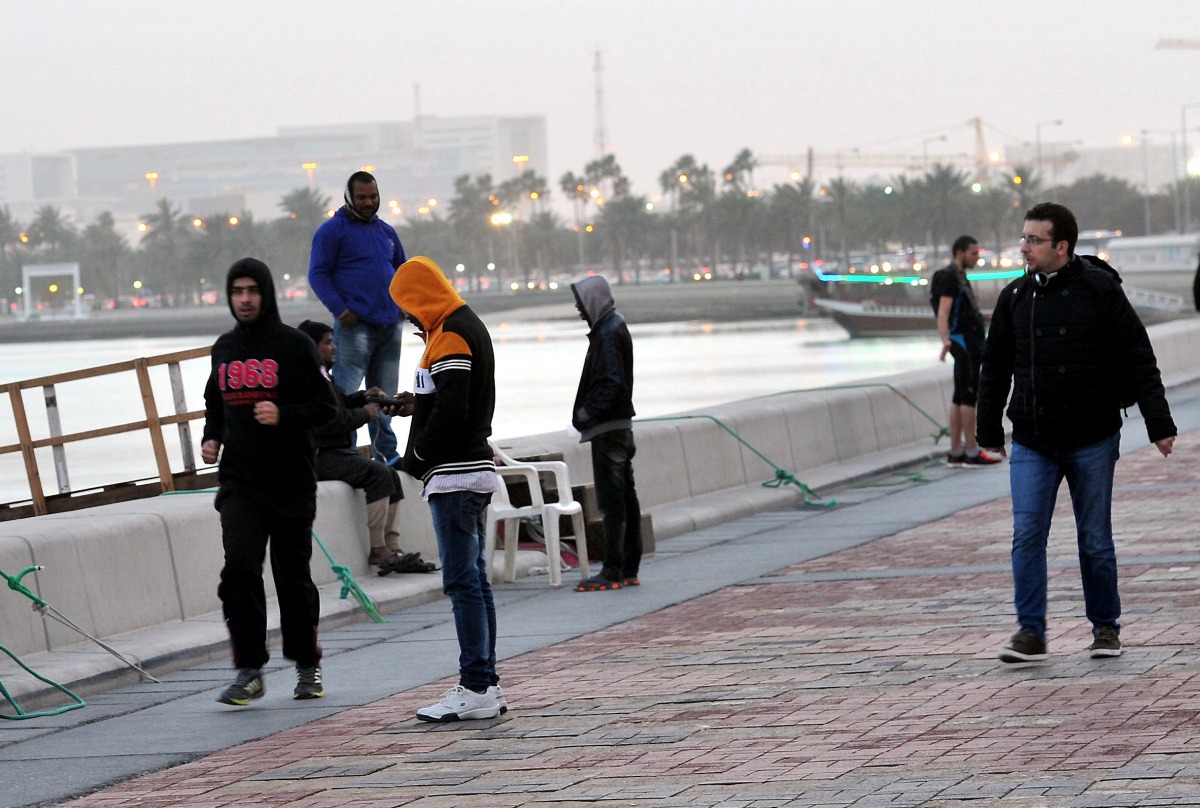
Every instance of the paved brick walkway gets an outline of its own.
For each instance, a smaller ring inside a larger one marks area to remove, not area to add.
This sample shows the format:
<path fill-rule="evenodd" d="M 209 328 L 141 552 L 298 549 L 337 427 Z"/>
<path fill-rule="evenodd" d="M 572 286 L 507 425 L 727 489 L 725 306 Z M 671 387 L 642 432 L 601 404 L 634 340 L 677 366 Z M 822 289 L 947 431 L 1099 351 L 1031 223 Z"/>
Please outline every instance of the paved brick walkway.
<path fill-rule="evenodd" d="M 1014 629 L 1008 561 L 1011 519 L 1006 499 L 701 597 L 590 635 L 507 660 L 501 670 L 512 712 L 498 720 L 442 726 L 413 721 L 413 710 L 436 699 L 452 681 L 408 691 L 69 802 L 69 806 L 266 806 L 323 807 L 590 805 L 766 808 L 770 806 L 1099 806 L 1200 804 L 1200 657 L 1194 644 L 1199 595 L 1200 449 L 1189 439 L 1165 462 L 1149 447 L 1119 463 L 1115 518 L 1122 580 L 1124 656 L 1091 661 L 1066 488 L 1051 539 L 1050 661 L 1044 665 L 1004 666 L 994 655 Z M 620 593 L 593 594 L 598 609 Z M 892 496 L 922 496 L 919 484 Z"/>

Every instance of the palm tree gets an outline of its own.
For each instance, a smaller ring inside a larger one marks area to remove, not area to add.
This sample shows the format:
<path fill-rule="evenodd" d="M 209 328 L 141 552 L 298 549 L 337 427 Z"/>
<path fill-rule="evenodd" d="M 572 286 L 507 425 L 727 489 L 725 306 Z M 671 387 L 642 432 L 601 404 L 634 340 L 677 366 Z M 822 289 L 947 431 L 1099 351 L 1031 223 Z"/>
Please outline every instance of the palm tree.
<path fill-rule="evenodd" d="M 772 223 L 771 241 L 773 248 L 785 250 L 788 255 L 788 264 L 791 268 L 797 250 L 811 250 L 811 233 L 813 221 L 813 197 L 814 184 L 810 178 L 806 177 L 795 184 L 776 185 L 769 197 L 768 210 Z M 809 246 L 805 246 L 802 240 L 806 236 L 810 237 Z"/>
<path fill-rule="evenodd" d="M 838 234 L 839 256 L 842 268 L 849 267 L 848 231 L 848 214 L 856 188 L 855 183 L 842 177 L 837 177 L 827 184 L 825 198 L 830 210 L 835 230 Z"/>
<path fill-rule="evenodd" d="M 934 258 L 938 256 L 941 245 L 949 243 L 952 238 L 951 230 L 955 214 L 964 209 L 969 201 L 970 193 L 968 182 L 970 176 L 964 171 L 959 171 L 948 165 L 936 163 L 924 177 L 931 204 L 929 226 Z"/>
<path fill-rule="evenodd" d="M 110 212 L 103 212 L 83 231 L 81 245 L 81 262 L 86 278 L 90 278 L 89 284 L 93 290 L 113 299 L 128 285 L 128 265 L 131 251 L 125 237 L 116 232 L 114 218 Z"/>
<path fill-rule="evenodd" d="M 76 231 L 67 218 L 62 215 L 59 209 L 51 205 L 44 205 L 36 211 L 29 228 L 29 236 L 34 246 L 45 246 L 53 250 L 58 248 L 74 239 L 77 235 Z"/>
<path fill-rule="evenodd" d="M 477 278 L 484 270 L 484 265 L 489 259 L 493 227 L 490 223 L 490 218 L 498 206 L 499 200 L 495 193 L 491 176 L 487 173 L 473 179 L 465 173 L 454 180 L 455 194 L 449 204 L 449 226 L 465 264 L 470 270 L 472 278 Z"/>
<path fill-rule="evenodd" d="M 311 235 L 327 218 L 327 212 L 330 208 L 331 198 L 319 191 L 309 188 L 297 188 L 284 195 L 279 202 L 279 207 L 287 214 L 287 218 L 294 221 Z"/>
<path fill-rule="evenodd" d="M 626 282 L 625 264 L 633 257 L 639 257 L 645 252 L 652 227 L 652 221 L 648 210 L 646 197 L 624 194 L 606 203 L 600 225 L 600 232 L 609 248 L 614 273 L 620 283 Z M 635 283 L 640 282 L 640 273 L 636 259 L 632 268 L 632 278 Z"/>
<path fill-rule="evenodd" d="M 740 151 L 735 157 L 732 163 L 726 167 L 723 173 L 725 183 L 738 191 L 747 192 L 754 188 L 753 173 L 758 164 L 751 151 L 747 148 Z"/>
<path fill-rule="evenodd" d="M 559 179 L 559 184 L 567 198 L 571 199 L 575 217 L 575 230 L 577 237 L 579 270 L 585 265 L 584 244 L 584 215 L 589 197 L 586 183 L 583 177 L 577 176 L 572 172 L 567 172 Z"/>
<path fill-rule="evenodd" d="M 604 199 L 624 195 L 629 192 L 629 182 L 617 163 L 614 155 L 610 154 L 587 164 L 584 169 L 585 182 L 590 186 L 600 189 L 600 198 Z"/>
<path fill-rule="evenodd" d="M 143 222 L 147 228 L 142 240 L 148 244 L 175 244 L 187 231 L 188 225 L 182 215 L 182 210 L 176 207 L 166 198 L 162 198 L 156 204 L 155 212 L 142 216 Z"/>
<path fill-rule="evenodd" d="M 1017 200 L 1005 187 L 988 187 L 977 196 L 976 207 L 992 238 L 994 252 L 999 254 L 1006 243 L 1011 245 L 1016 239 L 1015 234 L 1020 230 L 1015 225 Z"/>
<path fill-rule="evenodd" d="M 167 198 L 162 198 L 156 204 L 155 212 L 143 216 L 146 231 L 142 239 L 141 252 L 144 257 L 149 281 L 155 286 L 178 288 L 185 282 L 187 274 L 182 261 L 195 229 L 192 224 L 183 218 L 181 210 L 173 205 Z"/>
<path fill-rule="evenodd" d="M 710 204 L 715 197 L 713 175 L 707 165 L 698 164 L 692 155 L 684 154 L 659 176 L 659 182 L 663 192 L 672 197 L 672 209 L 669 215 L 672 238 L 672 279 L 678 272 L 677 252 L 675 246 L 676 234 L 682 234 L 685 245 L 691 241 L 693 261 L 699 261 L 704 252 L 705 227 L 713 212 Z"/>

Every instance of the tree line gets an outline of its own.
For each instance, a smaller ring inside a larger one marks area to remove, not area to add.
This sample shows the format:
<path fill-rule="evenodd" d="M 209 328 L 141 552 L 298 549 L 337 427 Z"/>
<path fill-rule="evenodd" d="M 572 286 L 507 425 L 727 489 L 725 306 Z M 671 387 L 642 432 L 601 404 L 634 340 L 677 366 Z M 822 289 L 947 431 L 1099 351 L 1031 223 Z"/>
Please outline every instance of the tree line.
<path fill-rule="evenodd" d="M 498 184 L 488 175 L 458 177 L 448 203 L 409 214 L 396 227 L 408 253 L 430 255 L 474 288 L 527 289 L 588 269 L 605 271 L 625 282 L 683 279 L 715 266 L 796 265 L 813 260 L 846 261 L 850 251 L 890 252 L 922 245 L 944 245 L 966 232 L 995 251 L 1015 245 L 1024 209 L 1049 197 L 1072 208 L 1085 228 L 1121 230 L 1128 236 L 1170 230 L 1183 192 L 1198 197 L 1195 177 L 1149 196 L 1127 181 L 1098 174 L 1049 189 L 1028 165 L 985 179 L 937 162 L 922 174 L 861 183 L 841 176 L 819 186 L 806 176 L 760 189 L 753 178 L 759 162 L 744 148 L 719 172 L 685 153 L 660 173 L 656 195 L 637 193 L 613 154 L 586 164 L 580 173 L 566 172 L 554 187 L 532 170 Z M 224 269 L 239 257 L 252 254 L 297 282 L 306 276 L 312 234 L 328 214 L 332 200 L 319 191 L 300 187 L 281 197 L 279 218 L 261 221 L 246 212 L 229 212 L 196 219 L 165 197 L 143 216 L 136 245 L 117 232 L 110 212 L 79 228 L 51 204 L 38 209 L 30 222 L 17 222 L 7 208 L 0 207 L 0 296 L 12 299 L 23 264 L 77 262 L 83 267 L 85 288 L 100 300 L 128 298 L 136 283 L 167 297 L 176 305 L 191 305 L 223 283 Z M 565 219 L 547 205 L 554 192 L 570 202 L 571 214 Z"/>

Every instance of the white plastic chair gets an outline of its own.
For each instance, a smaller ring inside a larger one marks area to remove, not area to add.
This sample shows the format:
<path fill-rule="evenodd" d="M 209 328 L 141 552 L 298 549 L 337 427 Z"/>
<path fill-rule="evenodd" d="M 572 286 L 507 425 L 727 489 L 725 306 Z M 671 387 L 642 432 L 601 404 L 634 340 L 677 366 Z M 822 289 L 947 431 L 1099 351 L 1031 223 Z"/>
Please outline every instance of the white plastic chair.
<path fill-rule="evenodd" d="M 515 577 L 516 554 L 521 519 L 542 515 L 543 504 L 536 471 L 525 468 L 508 468 L 503 475 L 499 466 L 496 473 L 497 488 L 487 509 L 485 524 L 485 554 L 489 578 L 493 576 L 493 559 L 496 549 L 498 526 L 502 524 L 504 532 L 505 580 L 512 581 Z M 522 476 L 531 489 L 532 503 L 527 506 L 514 506 L 510 500 L 506 485 L 506 476 Z"/>
<path fill-rule="evenodd" d="M 560 517 L 567 516 L 571 517 L 574 535 L 565 539 L 574 543 L 582 580 L 590 577 L 582 504 L 573 499 L 568 469 L 565 463 L 560 461 L 518 461 L 493 442 L 489 441 L 493 451 L 502 464 L 497 466 L 497 472 L 501 477 L 512 476 L 524 477 L 530 489 L 531 505 L 523 508 L 512 506 L 505 490 L 494 496 L 488 511 L 486 549 L 489 561 L 495 548 L 496 533 L 495 526 L 500 520 L 505 522 L 505 580 L 515 580 L 515 570 L 519 520 L 522 516 L 541 515 L 550 572 L 551 586 L 561 586 L 562 559 L 561 554 Z M 549 473 L 553 478 L 558 502 L 546 502 L 542 494 L 540 483 L 540 473 Z"/>

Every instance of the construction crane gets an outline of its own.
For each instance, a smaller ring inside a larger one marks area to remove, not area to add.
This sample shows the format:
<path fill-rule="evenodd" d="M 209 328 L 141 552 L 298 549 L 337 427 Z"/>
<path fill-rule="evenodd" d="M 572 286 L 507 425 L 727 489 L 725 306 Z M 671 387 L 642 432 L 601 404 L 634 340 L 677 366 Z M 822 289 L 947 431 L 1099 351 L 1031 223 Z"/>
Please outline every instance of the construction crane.
<path fill-rule="evenodd" d="M 1169 49 L 1200 49 L 1200 38 L 1167 38 L 1163 39 L 1159 39 L 1156 45 L 1156 49 L 1160 50 Z"/>
<path fill-rule="evenodd" d="M 784 166 L 803 176 L 810 176 L 816 171 L 835 171 L 839 174 L 846 170 L 879 169 L 919 173 L 929 170 L 931 160 L 928 154 L 894 153 L 863 152 L 856 148 L 815 154 L 811 148 L 805 155 L 788 155 L 770 154 L 757 156 L 757 164 Z M 983 121 L 976 116 L 965 123 L 973 129 L 975 137 L 975 154 L 939 154 L 933 162 L 959 169 L 970 170 L 975 177 L 982 179 L 998 164 L 987 148 L 983 133 Z M 925 145 L 936 140 L 946 140 L 945 135 L 925 139 Z"/>

